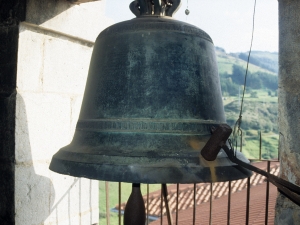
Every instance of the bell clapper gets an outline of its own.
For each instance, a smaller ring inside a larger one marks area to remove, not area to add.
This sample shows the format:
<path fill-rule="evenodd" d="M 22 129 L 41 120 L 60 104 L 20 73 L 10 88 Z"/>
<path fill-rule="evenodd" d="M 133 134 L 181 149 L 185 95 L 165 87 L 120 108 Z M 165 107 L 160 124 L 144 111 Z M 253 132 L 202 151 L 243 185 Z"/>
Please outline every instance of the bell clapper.
<path fill-rule="evenodd" d="M 145 207 L 140 188 L 140 184 L 134 183 L 132 185 L 132 191 L 130 196 L 127 202 L 124 212 L 124 225 L 144 225 L 146 221 Z"/>

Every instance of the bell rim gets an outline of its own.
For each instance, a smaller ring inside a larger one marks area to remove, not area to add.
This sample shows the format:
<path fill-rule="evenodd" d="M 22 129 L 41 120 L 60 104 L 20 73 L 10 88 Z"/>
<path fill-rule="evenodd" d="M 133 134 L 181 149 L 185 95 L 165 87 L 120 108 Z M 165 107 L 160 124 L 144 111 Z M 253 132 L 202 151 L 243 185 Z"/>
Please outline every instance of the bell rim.
<path fill-rule="evenodd" d="M 159 159 L 159 162 L 155 161 L 151 162 L 151 158 L 147 157 L 117 156 L 103 156 L 103 163 L 90 162 L 92 161 L 84 162 L 80 161 L 83 157 L 77 157 L 76 160 L 72 159 L 68 156 L 64 157 L 61 156 L 62 151 L 61 150 L 54 155 L 50 164 L 49 169 L 55 172 L 67 175 L 78 177 L 115 182 L 138 183 L 158 184 L 161 183 L 195 183 L 222 182 L 243 179 L 251 176 L 252 172 L 230 161 L 223 151 L 214 162 L 209 162 L 205 160 L 199 154 L 200 162 L 198 157 L 182 158 L 184 157 Z M 243 160 L 247 160 L 241 153 L 237 156 Z M 116 164 L 115 161 L 120 162 L 119 159 L 123 160 L 123 163 Z M 129 158 L 132 162 L 126 163 Z M 198 160 L 199 163 L 194 162 Z"/>

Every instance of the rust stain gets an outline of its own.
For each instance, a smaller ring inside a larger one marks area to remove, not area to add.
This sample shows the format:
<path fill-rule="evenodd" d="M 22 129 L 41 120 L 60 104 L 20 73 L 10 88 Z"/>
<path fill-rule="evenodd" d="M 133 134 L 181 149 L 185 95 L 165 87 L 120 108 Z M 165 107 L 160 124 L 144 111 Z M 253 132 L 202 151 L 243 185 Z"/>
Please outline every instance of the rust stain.
<path fill-rule="evenodd" d="M 209 164 L 210 171 L 211 175 L 211 179 L 214 184 L 215 181 L 216 183 L 218 179 L 217 178 L 215 167 L 216 167 L 216 160 L 212 161 L 210 161 Z"/>
<path fill-rule="evenodd" d="M 187 142 L 190 147 L 194 150 L 195 150 L 199 151 L 199 155 L 200 154 L 200 150 L 203 148 L 207 141 L 206 139 L 200 139 L 197 137 L 192 137 L 188 139 Z"/>

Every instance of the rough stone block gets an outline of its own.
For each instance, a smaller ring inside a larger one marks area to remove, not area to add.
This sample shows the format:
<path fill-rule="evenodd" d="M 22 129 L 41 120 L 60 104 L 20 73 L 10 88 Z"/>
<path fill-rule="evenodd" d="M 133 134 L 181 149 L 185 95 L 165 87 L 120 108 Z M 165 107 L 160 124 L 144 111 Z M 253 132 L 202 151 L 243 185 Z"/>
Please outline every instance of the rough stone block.
<path fill-rule="evenodd" d="M 62 175 L 55 173 L 51 173 L 51 179 L 54 185 L 54 190 L 56 192 L 51 195 L 55 196 L 54 204 L 52 209 L 52 213 L 47 222 L 55 221 L 59 220 L 63 224 L 71 220 L 71 224 L 90 224 L 97 223 L 99 219 L 98 202 L 98 181 L 93 181 L 86 179 L 82 178 L 78 178 Z"/>
<path fill-rule="evenodd" d="M 48 164 L 44 163 L 35 163 L 35 165 L 25 164 L 17 164 L 15 170 L 15 210 L 16 214 L 15 217 L 17 225 L 23 225 L 42 224 L 49 217 L 53 203 L 54 198 L 49 194 L 54 192 L 53 186 L 52 182 L 49 177 L 50 172 L 48 169 Z M 36 171 L 43 171 L 43 175 L 38 174 Z"/>
<path fill-rule="evenodd" d="M 75 43 L 65 40 L 63 40 L 58 37 L 51 40 L 46 38 L 44 48 L 45 53 L 43 71 L 43 90 L 47 92 L 65 93 L 83 95 L 84 90 L 86 82 L 92 49 L 90 47 L 79 45 Z"/>
<path fill-rule="evenodd" d="M 41 92 L 42 90 L 43 77 L 44 51 L 44 40 L 43 35 L 37 34 L 26 29 L 26 26 L 20 24 L 20 33 L 19 46 L 20 48 L 18 54 L 18 73 L 17 82 L 18 90 L 27 91 Z"/>
<path fill-rule="evenodd" d="M 57 34 L 51 36 L 41 33 L 31 31 L 24 23 L 21 27 L 21 31 L 19 43 L 20 49 L 18 57 L 19 62 L 18 67 L 18 78 L 17 82 L 19 90 L 26 91 L 39 91 L 61 93 L 77 94 L 82 95 L 84 90 L 89 64 L 92 48 L 87 46 L 82 45 L 73 42 Z"/>
<path fill-rule="evenodd" d="M 16 224 L 22 225 L 43 224 L 70 224 L 74 225 L 85 224 L 92 224 L 97 223 L 99 219 L 98 200 L 98 181 L 94 181 L 67 176 L 51 172 L 48 168 L 48 163 L 33 162 L 35 164 L 33 165 L 21 163 L 22 164 L 17 164 L 15 174 L 16 178 L 15 185 Z"/>
<path fill-rule="evenodd" d="M 66 1 L 42 1 L 28 0 L 26 19 L 29 22 L 35 24 L 64 33 L 92 41 L 94 41 L 100 32 L 107 27 L 113 24 L 113 21 L 109 18 L 105 16 L 105 6 L 106 2 L 105 0 L 89 2 L 89 3 L 77 5 L 72 4 Z M 41 10 L 44 13 L 40 14 Z"/>

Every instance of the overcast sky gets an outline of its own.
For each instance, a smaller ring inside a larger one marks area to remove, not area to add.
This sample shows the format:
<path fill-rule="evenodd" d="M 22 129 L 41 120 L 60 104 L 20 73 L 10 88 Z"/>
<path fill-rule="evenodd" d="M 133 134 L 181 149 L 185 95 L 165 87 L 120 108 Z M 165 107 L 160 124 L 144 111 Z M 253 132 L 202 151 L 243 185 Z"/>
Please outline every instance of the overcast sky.
<path fill-rule="evenodd" d="M 176 13 L 175 18 L 179 20 L 193 24 L 205 31 L 212 37 L 215 45 L 223 48 L 228 52 L 233 52 L 248 51 L 250 47 L 252 24 L 252 20 L 254 5 L 254 0 L 182 0 L 182 5 L 180 10 Z M 257 0 L 254 37 L 253 50 L 276 52 L 278 51 L 278 0 Z M 134 16 L 129 9 L 129 4 L 134 0 L 106 0 L 106 15 L 111 18 L 116 22 L 120 22 L 126 20 L 134 18 Z M 184 12 L 187 7 L 187 1 L 190 12 L 190 16 L 186 16 Z"/>

